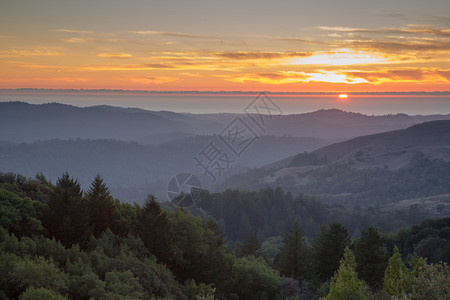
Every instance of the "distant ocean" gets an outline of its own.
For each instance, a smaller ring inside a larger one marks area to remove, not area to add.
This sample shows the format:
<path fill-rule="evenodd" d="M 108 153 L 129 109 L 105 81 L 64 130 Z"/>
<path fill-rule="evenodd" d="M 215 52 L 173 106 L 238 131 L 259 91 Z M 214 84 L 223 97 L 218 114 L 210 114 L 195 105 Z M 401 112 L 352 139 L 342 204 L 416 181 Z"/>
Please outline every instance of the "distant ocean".
<path fill-rule="evenodd" d="M 128 93 L 92 93 L 74 92 L 68 93 L 38 92 L 10 92 L 0 91 L 0 102 L 13 101 L 21 101 L 36 104 L 56 102 L 78 106 L 108 105 L 124 107 L 133 107 L 158 111 L 163 110 L 192 113 L 241 113 L 247 104 L 253 100 L 256 95 L 234 95 L 226 94 L 222 95 L 198 94 L 150 94 Z M 370 115 L 379 115 L 403 113 L 411 115 L 450 114 L 450 96 L 425 96 L 421 95 L 407 96 L 372 96 L 351 95 L 345 100 L 339 100 L 337 95 L 269 95 L 282 110 L 284 114 L 295 114 L 315 111 L 321 109 L 328 109 L 335 108 L 352 112 L 357 112 Z"/>

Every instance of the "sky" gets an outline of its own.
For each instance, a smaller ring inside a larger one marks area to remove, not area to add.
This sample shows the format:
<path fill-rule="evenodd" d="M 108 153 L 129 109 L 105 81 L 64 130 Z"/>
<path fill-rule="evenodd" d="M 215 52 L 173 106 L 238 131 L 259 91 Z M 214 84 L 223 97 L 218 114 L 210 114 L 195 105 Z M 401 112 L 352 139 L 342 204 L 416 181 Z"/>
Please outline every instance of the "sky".
<path fill-rule="evenodd" d="M 450 91 L 450 0 L 313 0 L 248 1 L 197 0 L 185 1 L 127 0 L 70 0 L 0 0 L 0 89 L 31 88 L 64 89 L 114 89 L 172 91 L 180 90 L 217 91 L 327 92 Z"/>

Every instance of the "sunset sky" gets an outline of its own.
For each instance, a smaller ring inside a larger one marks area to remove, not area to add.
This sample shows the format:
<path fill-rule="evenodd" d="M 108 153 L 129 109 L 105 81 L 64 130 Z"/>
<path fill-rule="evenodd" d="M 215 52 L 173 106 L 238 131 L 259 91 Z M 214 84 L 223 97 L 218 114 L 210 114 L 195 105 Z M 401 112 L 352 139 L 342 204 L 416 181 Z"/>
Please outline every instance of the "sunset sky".
<path fill-rule="evenodd" d="M 275 1 L 195 0 L 189 1 L 121 0 L 13 0 L 2 0 L 0 4 L 0 89 L 19 88 L 129 89 L 138 90 L 214 90 L 319 92 L 326 91 L 450 91 L 450 0 L 407 0 Z"/>

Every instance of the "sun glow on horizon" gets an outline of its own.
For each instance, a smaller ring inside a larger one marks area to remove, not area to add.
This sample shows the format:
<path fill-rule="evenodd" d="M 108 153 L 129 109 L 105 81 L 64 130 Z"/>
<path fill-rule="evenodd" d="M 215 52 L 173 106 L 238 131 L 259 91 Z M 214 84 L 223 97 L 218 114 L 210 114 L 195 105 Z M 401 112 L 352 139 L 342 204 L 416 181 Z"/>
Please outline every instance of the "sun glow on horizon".
<path fill-rule="evenodd" d="M 348 94 L 342 93 L 338 95 L 338 97 L 340 100 L 344 100 L 348 99 Z"/>

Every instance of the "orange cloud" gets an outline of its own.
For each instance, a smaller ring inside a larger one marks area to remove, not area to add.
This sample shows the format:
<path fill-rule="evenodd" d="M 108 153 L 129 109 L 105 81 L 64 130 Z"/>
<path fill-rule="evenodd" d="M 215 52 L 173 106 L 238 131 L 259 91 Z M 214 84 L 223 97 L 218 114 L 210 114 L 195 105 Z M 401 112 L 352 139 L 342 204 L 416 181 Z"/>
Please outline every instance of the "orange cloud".
<path fill-rule="evenodd" d="M 54 78 L 50 78 L 49 80 L 61 82 L 87 82 L 87 79 L 83 78 L 64 77 L 58 77 Z"/>
<path fill-rule="evenodd" d="M 132 81 L 138 83 L 142 83 L 146 85 L 153 84 L 162 84 L 171 82 L 176 81 L 179 79 L 175 77 L 170 77 L 150 76 L 143 76 L 141 77 L 137 77 L 131 78 Z"/>
<path fill-rule="evenodd" d="M 19 66 L 22 68 L 42 69 L 58 70 L 61 69 L 71 69 L 71 67 L 58 65 L 59 66 L 53 66 L 40 64 L 23 62 L 19 61 L 7 61 L 6 63 L 10 64 L 14 64 Z"/>
<path fill-rule="evenodd" d="M 217 57 L 224 58 L 234 59 L 239 60 L 244 60 L 265 59 L 277 59 L 282 58 L 299 57 L 303 57 L 312 55 L 311 53 L 303 52 L 243 52 L 238 51 L 234 52 L 224 52 L 214 53 L 213 55 Z"/>
<path fill-rule="evenodd" d="M 282 84 L 297 83 L 301 82 L 305 83 L 316 82 L 339 83 L 353 84 L 362 83 L 367 83 L 367 80 L 335 71 L 316 70 L 315 72 L 299 72 L 289 71 L 266 73 L 255 73 L 236 75 L 216 76 L 223 78 L 228 81 L 243 83 L 247 81 L 254 81 L 266 84 Z"/>
<path fill-rule="evenodd" d="M 321 30 L 329 31 L 344 32 L 367 32 L 367 30 L 366 29 L 354 28 L 349 27 L 329 26 L 318 26 L 317 28 Z"/>
<path fill-rule="evenodd" d="M 155 31 L 151 30 L 142 30 L 140 31 L 132 31 L 130 32 L 135 33 L 141 35 L 150 35 L 165 36 L 181 38 L 194 38 L 207 39 L 211 39 L 212 37 L 205 36 L 193 34 L 178 32 Z"/>
<path fill-rule="evenodd" d="M 295 58 L 291 63 L 295 65 L 324 65 L 333 66 L 356 65 L 362 65 L 373 64 L 388 63 L 389 61 L 384 57 L 381 54 L 361 51 L 357 51 L 349 49 L 343 49 L 333 52 L 329 51 L 325 52 L 317 52 L 307 57 Z"/>
<path fill-rule="evenodd" d="M 170 69 L 175 68 L 174 66 L 162 64 L 154 63 L 150 63 L 146 64 L 142 64 L 126 65 L 120 65 L 115 66 L 113 65 L 99 66 L 83 67 L 79 69 L 81 70 L 96 71 L 121 71 L 140 70 L 144 70 L 165 69 Z"/>
<path fill-rule="evenodd" d="M 86 38 L 82 38 L 74 37 L 75 38 L 64 39 L 63 41 L 67 42 L 68 43 L 84 43 L 90 40 L 91 39 Z"/>
<path fill-rule="evenodd" d="M 374 84 L 397 82 L 425 83 L 436 82 L 450 82 L 450 70 L 426 69 L 397 69 L 395 70 L 369 71 L 361 71 L 357 70 L 353 71 L 333 71 L 317 70 L 313 72 L 296 72 L 290 71 L 266 73 L 254 73 L 235 75 L 227 75 L 217 76 L 229 81 L 243 83 L 249 81 L 253 81 L 265 84 L 285 84 L 297 82 L 309 83 L 314 82 L 334 83 L 357 84 L 365 83 Z"/>
<path fill-rule="evenodd" d="M 223 78 L 228 81 L 243 83 L 247 81 L 254 81 L 266 84 L 283 84 L 297 82 L 306 81 L 309 77 L 308 75 L 302 72 L 294 72 L 291 71 L 287 72 L 272 72 L 258 73 L 254 73 L 235 75 L 219 75 L 215 77 Z"/>
<path fill-rule="evenodd" d="M 102 86 L 120 87 L 131 86 L 144 88 L 159 84 L 167 84 L 164 88 L 211 89 L 249 89 L 253 88 L 264 89 L 266 84 L 272 90 L 293 90 L 302 88 L 330 90 L 337 86 L 365 90 L 405 89 L 419 83 L 428 83 L 420 89 L 447 89 L 450 78 L 450 29 L 423 25 L 408 25 L 396 28 L 315 27 L 300 31 L 299 36 L 282 37 L 238 35 L 228 36 L 223 41 L 210 36 L 182 32 L 156 31 L 151 30 L 106 32 L 61 28 L 54 29 L 51 33 L 55 38 L 41 38 L 38 43 L 49 42 L 34 48 L 23 46 L 24 38 L 1 39 L 3 47 L 0 51 L 0 69 L 3 77 L 28 79 L 37 86 L 46 83 L 39 78 L 48 76 L 48 86 Z M 17 81 L 16 86 L 26 86 L 26 81 Z M 42 45 L 53 45 L 46 48 Z"/>
<path fill-rule="evenodd" d="M 188 77 L 201 77 L 201 74 L 197 73 L 185 72 L 180 74 Z"/>
<path fill-rule="evenodd" d="M 90 31 L 77 30 L 69 29 L 56 29 L 53 31 L 60 32 L 72 33 L 83 34 L 90 34 L 94 32 Z"/>
<path fill-rule="evenodd" d="M 444 28 L 435 27 L 424 25 L 409 24 L 404 27 L 396 28 L 376 28 L 372 29 L 362 28 L 340 27 L 318 26 L 320 27 L 316 27 L 321 30 L 338 32 L 353 33 L 357 33 L 380 34 L 384 35 L 387 34 L 417 34 L 432 35 L 437 36 L 450 37 L 450 29 Z"/>
<path fill-rule="evenodd" d="M 66 55 L 63 53 L 65 52 L 46 49 L 42 49 L 24 50 L 15 49 L 13 50 L 8 50 L 0 51 L 0 57 L 12 57 L 31 56 L 61 56 Z"/>
<path fill-rule="evenodd" d="M 46 82 L 50 81 L 57 82 L 65 82 L 69 83 L 78 82 L 87 82 L 87 79 L 83 78 L 63 77 L 32 77 L 30 78 L 17 78 L 1 79 L 0 77 L 0 82 L 31 82 L 36 81 L 40 82 L 44 81 Z"/>
<path fill-rule="evenodd" d="M 121 59 L 128 58 L 132 58 L 132 55 L 128 53 L 102 53 L 98 54 L 99 57 L 110 58 Z"/>
<path fill-rule="evenodd" d="M 318 29 L 326 31 L 330 31 L 335 33 L 339 33 L 339 38 L 327 43 L 357 49 L 362 49 L 370 51 L 383 51 L 387 54 L 391 53 L 412 52 L 425 52 L 430 53 L 438 51 L 449 51 L 450 47 L 450 29 L 446 28 L 442 28 L 423 25 L 409 25 L 398 28 L 376 28 L 372 29 L 362 28 L 336 27 L 319 26 Z"/>
<path fill-rule="evenodd" d="M 450 47 L 450 41 L 444 40 L 418 40 L 404 39 L 395 41 L 375 40 L 357 40 L 350 43 L 356 48 L 362 48 L 366 49 L 370 51 L 372 50 L 383 51 L 387 53 L 397 52 L 409 52 L 413 51 L 418 52 L 434 52 L 443 50 L 444 51 L 449 51 Z"/>
<path fill-rule="evenodd" d="M 345 75 L 350 76 L 354 78 L 361 78 L 370 83 L 379 84 L 385 82 L 413 82 L 418 83 L 441 82 L 450 81 L 450 70 L 424 69 L 411 68 L 409 69 L 397 69 L 393 70 L 371 71 L 362 71 L 344 72 Z"/>

